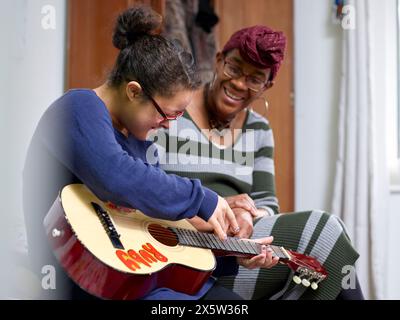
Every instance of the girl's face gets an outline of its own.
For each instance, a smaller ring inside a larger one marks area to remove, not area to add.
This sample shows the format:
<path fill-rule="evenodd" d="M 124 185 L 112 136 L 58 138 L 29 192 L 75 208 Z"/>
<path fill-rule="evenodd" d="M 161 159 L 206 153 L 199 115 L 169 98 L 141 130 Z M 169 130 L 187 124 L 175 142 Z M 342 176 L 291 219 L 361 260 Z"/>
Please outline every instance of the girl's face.
<path fill-rule="evenodd" d="M 265 90 L 271 87 L 273 82 L 269 81 L 271 71 L 269 68 L 263 69 L 258 68 L 244 61 L 241 57 L 238 49 L 234 49 L 225 55 L 221 53 L 217 53 L 216 72 L 215 80 L 211 85 L 211 94 L 217 110 L 221 117 L 228 117 L 237 113 L 251 104 L 255 100 L 259 98 Z"/>
<path fill-rule="evenodd" d="M 128 131 L 131 134 L 139 140 L 145 140 L 151 131 L 161 128 L 169 128 L 169 122 L 181 116 L 192 99 L 193 91 L 189 90 L 180 90 L 170 97 L 162 96 L 158 94 L 153 97 L 149 97 L 143 94 L 143 92 L 134 96 L 130 103 L 126 104 L 122 109 L 120 113 L 120 122 Z"/>

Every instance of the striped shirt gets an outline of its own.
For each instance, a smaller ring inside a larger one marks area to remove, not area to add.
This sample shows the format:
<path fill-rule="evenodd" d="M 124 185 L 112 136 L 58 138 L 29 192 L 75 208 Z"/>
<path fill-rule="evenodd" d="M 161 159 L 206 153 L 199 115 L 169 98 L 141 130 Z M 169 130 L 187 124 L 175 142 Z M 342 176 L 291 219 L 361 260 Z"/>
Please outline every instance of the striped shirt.
<path fill-rule="evenodd" d="M 226 147 L 218 145 L 210 141 L 207 136 L 193 121 L 187 112 L 177 121 L 170 122 L 170 129 L 160 129 L 151 138 L 156 144 L 161 168 L 170 173 L 193 179 L 200 179 L 203 185 L 213 190 L 223 197 L 247 193 L 255 202 L 257 208 L 266 210 L 271 215 L 279 212 L 278 202 L 275 193 L 274 164 L 273 158 L 274 144 L 272 131 L 267 120 L 255 112 L 248 109 L 243 127 L 232 146 Z"/>

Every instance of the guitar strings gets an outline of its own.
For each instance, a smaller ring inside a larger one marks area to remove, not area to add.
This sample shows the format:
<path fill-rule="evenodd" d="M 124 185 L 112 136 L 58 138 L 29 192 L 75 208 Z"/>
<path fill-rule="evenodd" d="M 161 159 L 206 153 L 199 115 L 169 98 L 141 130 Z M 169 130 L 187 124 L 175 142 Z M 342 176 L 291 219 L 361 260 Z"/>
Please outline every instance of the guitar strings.
<path fill-rule="evenodd" d="M 153 231 L 149 233 L 152 235 L 159 235 L 164 237 L 164 239 L 169 240 L 177 240 L 179 244 L 179 239 L 177 235 L 169 233 L 168 231 L 162 232 L 164 231 Z M 316 271 L 314 267 L 307 262 L 299 259 L 296 257 L 292 255 L 291 257 L 291 261 L 296 264 L 307 268 Z M 210 233 L 203 233 L 208 235 L 209 236 L 214 236 L 216 240 L 220 242 L 217 244 L 221 244 L 224 245 L 224 242 L 218 239 L 214 234 Z M 198 241 L 205 244 L 205 245 L 209 245 L 206 243 L 204 243 L 204 240 L 196 238 L 195 239 L 193 233 L 190 237 L 190 238 L 196 241 Z M 253 254 L 256 255 L 256 253 L 247 251 L 245 250 L 240 251 L 243 253 Z M 188 229 L 184 229 L 192 233 L 196 232 L 200 233 L 200 232 Z M 243 240 L 232 238 L 229 239 L 238 241 L 243 241 Z M 246 240 L 249 242 L 255 243 L 258 244 L 258 243 L 252 241 Z"/>
<path fill-rule="evenodd" d="M 165 231 L 156 229 L 149 233 L 154 236 L 162 236 L 164 240 L 169 240 L 173 241 L 174 240 L 179 242 L 178 236 L 171 231 L 166 228 Z M 218 238 L 215 234 L 211 233 L 201 232 L 194 230 L 181 228 L 180 230 L 185 230 L 192 234 L 189 237 L 197 241 L 201 241 L 204 243 L 204 241 L 200 239 L 194 238 L 194 233 L 202 234 L 213 237 L 215 241 L 219 244 L 225 245 L 223 241 Z M 315 270 L 315 268 L 306 262 L 300 260 L 292 255 L 290 260 L 298 265 L 301 265 L 313 270 Z M 130 220 L 133 218 L 118 214 L 118 217 L 125 219 Z M 231 237 L 229 239 L 237 242 L 242 241 L 247 241 Z M 249 252 L 245 250 L 242 250 L 242 253 L 247 253 L 257 255 L 253 252 Z M 259 243 L 253 241 L 247 240 L 249 242 L 255 243 L 259 245 Z"/>
<path fill-rule="evenodd" d="M 163 236 L 164 239 L 171 240 L 179 240 L 179 236 L 175 235 L 176 234 L 171 234 L 167 232 L 152 230 L 150 231 L 152 232 L 148 232 L 152 235 L 158 235 Z M 215 240 L 223 243 L 225 243 L 213 234 L 211 233 L 201 233 L 206 235 L 209 237 L 214 237 Z M 198 238 L 194 238 L 197 237 L 193 234 L 189 235 L 184 235 L 196 240 L 203 241 L 203 239 Z M 247 240 L 242 240 L 237 238 L 231 237 L 227 238 L 232 241 L 245 241 Z M 259 243 L 252 241 L 248 240 L 246 241 L 254 243 L 258 244 Z"/>
<path fill-rule="evenodd" d="M 189 234 L 184 235 L 182 236 L 190 237 L 190 239 L 197 241 L 199 241 L 204 243 L 204 239 L 196 237 L 196 234 L 202 234 L 212 238 L 219 244 L 225 244 L 225 242 L 221 240 L 215 235 L 212 233 L 206 233 L 200 232 L 193 230 L 187 229 L 183 229 L 189 231 Z M 175 240 L 179 241 L 179 236 L 171 232 L 165 231 L 156 230 L 152 230 L 149 234 L 156 236 L 161 236 L 166 240 Z M 250 240 L 237 238 L 233 237 L 229 237 L 228 240 L 231 241 L 241 244 L 245 242 L 246 243 L 250 243 L 248 244 L 253 245 L 260 246 L 261 244 L 257 242 Z M 279 246 L 270 245 L 272 246 L 270 247 L 275 247 L 279 248 Z M 260 249 L 258 248 L 253 248 L 252 246 L 253 251 L 255 249 Z"/>
<path fill-rule="evenodd" d="M 203 239 L 196 237 L 196 233 L 199 234 L 203 234 L 213 238 L 215 240 L 209 239 L 211 241 L 216 241 L 216 245 L 221 245 L 227 249 L 225 250 L 232 251 L 242 253 L 256 255 L 260 253 L 256 251 L 260 249 L 251 245 L 261 246 L 260 244 L 254 241 L 248 240 L 244 240 L 237 238 L 230 237 L 229 240 L 235 242 L 240 246 L 240 250 L 233 248 L 236 250 L 231 250 L 224 241 L 221 240 L 211 233 L 203 233 L 188 229 L 184 229 L 192 233 L 184 235 L 190 238 L 189 240 L 192 240 L 199 243 L 204 245 L 206 248 L 210 248 L 209 244 Z M 179 242 L 179 236 L 171 233 L 172 232 L 157 230 L 153 230 L 149 233 L 153 236 L 160 236 L 164 239 L 173 241 L 174 240 Z M 242 245 L 247 245 L 242 242 L 247 242 L 250 246 L 250 250 L 247 248 L 243 248 Z M 215 246 L 214 242 L 210 243 Z M 190 243 L 185 244 L 190 246 Z M 218 247 L 213 249 L 219 249 Z"/>
<path fill-rule="evenodd" d="M 158 230 L 152 230 L 152 232 L 148 232 L 153 236 L 162 236 L 166 240 L 173 240 L 178 241 L 178 244 L 180 244 L 178 235 L 174 234 L 166 229 L 166 231 Z M 300 260 L 296 256 L 291 255 L 291 261 L 296 264 L 307 268 L 316 271 L 314 267 L 307 262 Z M 189 236 L 193 240 L 202 242 L 204 245 L 208 245 L 206 242 L 205 244 L 203 239 L 195 238 L 195 233 L 202 234 L 198 231 L 188 229 L 184 229 L 190 232 L 191 234 L 185 236 Z M 223 241 L 218 238 L 212 233 L 202 233 L 208 236 L 213 237 L 217 244 L 221 244 L 225 246 L 229 251 L 229 248 L 225 245 Z M 243 240 L 230 237 L 229 239 L 239 242 L 240 241 L 245 241 L 254 243 L 259 245 L 259 243 L 253 241 L 247 240 Z M 258 253 L 250 252 L 246 249 L 242 249 L 241 253 L 244 253 L 256 255 Z M 190 246 L 189 244 L 186 245 Z"/>
<path fill-rule="evenodd" d="M 152 232 L 148 232 L 152 235 L 158 236 L 162 236 L 166 240 L 171 240 L 179 241 L 178 235 L 174 234 L 171 230 L 165 229 L 165 231 L 157 230 L 152 230 Z M 215 234 L 211 233 L 201 232 L 194 230 L 181 228 L 180 230 L 185 230 L 191 233 L 190 238 L 195 239 L 193 240 L 205 242 L 201 239 L 194 238 L 194 234 L 198 233 L 199 234 L 205 234 L 203 235 L 214 237 L 218 244 L 224 244 L 224 242 L 218 238 Z M 298 265 L 304 266 L 311 270 L 316 271 L 314 267 L 307 262 L 300 260 L 296 256 L 291 255 L 291 261 Z M 119 219 L 120 218 L 128 220 L 132 220 L 132 217 L 129 217 L 124 214 L 116 213 L 113 214 L 117 215 Z M 238 242 L 243 240 L 232 237 L 229 237 L 230 240 L 233 240 Z M 247 253 L 254 254 L 256 253 L 250 252 L 246 252 L 242 251 L 242 253 Z M 257 242 L 247 240 L 247 242 L 250 242 L 258 244 Z"/>

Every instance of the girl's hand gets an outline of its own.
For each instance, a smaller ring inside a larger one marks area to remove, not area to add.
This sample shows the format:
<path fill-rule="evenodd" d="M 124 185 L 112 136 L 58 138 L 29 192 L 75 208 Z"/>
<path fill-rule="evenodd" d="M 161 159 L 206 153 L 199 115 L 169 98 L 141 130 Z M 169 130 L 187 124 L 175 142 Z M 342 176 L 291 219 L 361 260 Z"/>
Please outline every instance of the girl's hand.
<path fill-rule="evenodd" d="M 228 204 L 224 198 L 218 196 L 218 201 L 217 206 L 214 211 L 212 215 L 207 222 L 212 226 L 214 234 L 221 240 L 226 240 L 228 230 L 234 234 L 238 233 L 240 229 L 237 222 L 236 218 L 233 212 Z"/>
<path fill-rule="evenodd" d="M 276 265 L 279 261 L 279 257 L 272 257 L 272 249 L 266 247 L 273 242 L 273 237 L 272 236 L 268 237 L 254 240 L 250 240 L 264 245 L 261 254 L 258 255 L 251 258 L 237 258 L 238 263 L 244 267 L 250 269 L 261 268 L 265 268 L 269 269 Z"/>

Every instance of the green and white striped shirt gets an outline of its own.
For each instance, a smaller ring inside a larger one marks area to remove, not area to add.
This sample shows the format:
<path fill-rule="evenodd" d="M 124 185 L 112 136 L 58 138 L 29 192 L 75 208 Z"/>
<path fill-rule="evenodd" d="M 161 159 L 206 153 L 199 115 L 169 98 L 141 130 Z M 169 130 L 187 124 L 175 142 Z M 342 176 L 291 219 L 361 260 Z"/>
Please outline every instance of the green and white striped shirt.
<path fill-rule="evenodd" d="M 211 142 L 208 138 L 193 121 L 187 112 L 177 121 L 170 122 L 170 129 L 161 129 L 151 137 L 157 147 L 159 158 L 160 167 L 169 173 L 193 179 L 200 179 L 203 185 L 213 190 L 223 197 L 246 193 L 254 200 L 257 208 L 266 210 L 271 216 L 279 211 L 278 201 L 275 195 L 274 163 L 273 158 L 274 143 L 272 131 L 267 120 L 255 112 L 250 110 L 247 113 L 244 125 L 233 146 L 227 147 L 221 146 Z"/>

